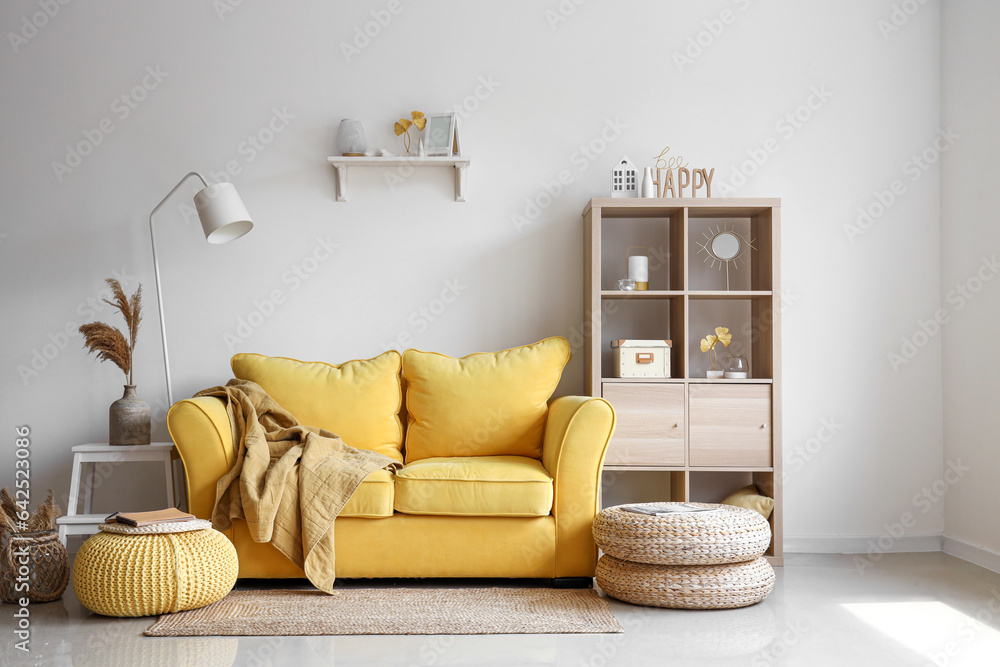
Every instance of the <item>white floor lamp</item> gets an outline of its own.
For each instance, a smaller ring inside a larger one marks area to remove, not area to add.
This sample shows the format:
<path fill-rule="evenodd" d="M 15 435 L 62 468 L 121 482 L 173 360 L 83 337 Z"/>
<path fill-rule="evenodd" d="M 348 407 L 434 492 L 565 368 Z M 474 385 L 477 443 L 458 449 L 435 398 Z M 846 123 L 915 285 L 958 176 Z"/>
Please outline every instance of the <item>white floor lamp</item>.
<path fill-rule="evenodd" d="M 198 215 L 207 241 L 212 244 L 223 244 L 243 236 L 253 228 L 253 223 L 246 208 L 233 185 L 227 182 L 221 182 L 210 186 L 199 172 L 191 172 L 184 176 L 181 180 L 151 212 L 149 221 L 158 309 L 160 323 L 168 405 L 173 406 L 171 379 L 169 365 L 167 339 L 154 224 L 154 215 L 190 176 L 196 176 L 206 187 L 195 194 L 194 200 Z"/>

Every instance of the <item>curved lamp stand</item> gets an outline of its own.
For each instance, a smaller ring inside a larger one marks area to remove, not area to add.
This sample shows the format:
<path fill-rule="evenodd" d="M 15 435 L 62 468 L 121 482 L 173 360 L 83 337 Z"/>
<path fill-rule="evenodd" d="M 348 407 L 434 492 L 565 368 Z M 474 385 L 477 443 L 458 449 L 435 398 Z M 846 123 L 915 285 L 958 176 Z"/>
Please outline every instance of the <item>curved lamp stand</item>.
<path fill-rule="evenodd" d="M 190 176 L 195 176 L 206 186 L 194 196 L 195 206 L 207 241 L 212 244 L 223 244 L 243 236 L 253 228 L 253 223 L 235 188 L 231 183 L 223 182 L 210 185 L 199 172 L 189 172 L 177 184 L 151 212 L 149 220 L 158 311 L 160 324 L 168 404 L 168 408 L 173 405 L 166 330 L 155 232 L 154 217 L 157 212 Z"/>

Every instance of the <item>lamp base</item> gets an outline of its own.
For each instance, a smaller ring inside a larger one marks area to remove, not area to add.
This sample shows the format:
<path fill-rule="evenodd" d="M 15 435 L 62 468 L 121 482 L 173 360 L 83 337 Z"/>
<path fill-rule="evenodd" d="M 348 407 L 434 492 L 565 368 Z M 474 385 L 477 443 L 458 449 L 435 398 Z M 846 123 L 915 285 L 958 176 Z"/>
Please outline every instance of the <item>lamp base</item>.
<path fill-rule="evenodd" d="M 636 281 L 636 288 L 635 286 L 636 291 L 648 291 L 648 282 Z"/>

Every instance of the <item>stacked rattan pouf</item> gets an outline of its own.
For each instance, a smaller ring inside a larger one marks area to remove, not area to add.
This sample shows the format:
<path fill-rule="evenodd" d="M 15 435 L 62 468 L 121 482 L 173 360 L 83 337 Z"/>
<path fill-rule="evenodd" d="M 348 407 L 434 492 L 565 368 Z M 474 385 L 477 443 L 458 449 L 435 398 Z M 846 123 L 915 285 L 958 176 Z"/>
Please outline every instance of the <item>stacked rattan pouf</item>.
<path fill-rule="evenodd" d="M 775 577 L 771 566 L 763 555 L 770 543 L 771 533 L 768 523 L 757 511 L 731 506 L 689 503 L 701 507 L 712 507 L 713 511 L 684 513 L 656 516 L 630 512 L 619 506 L 603 510 L 594 521 L 593 532 L 595 541 L 605 553 L 598 562 L 596 575 L 599 586 L 612 597 L 627 602 L 650 606 L 691 609 L 717 609 L 749 606 L 763 600 L 773 588 Z"/>

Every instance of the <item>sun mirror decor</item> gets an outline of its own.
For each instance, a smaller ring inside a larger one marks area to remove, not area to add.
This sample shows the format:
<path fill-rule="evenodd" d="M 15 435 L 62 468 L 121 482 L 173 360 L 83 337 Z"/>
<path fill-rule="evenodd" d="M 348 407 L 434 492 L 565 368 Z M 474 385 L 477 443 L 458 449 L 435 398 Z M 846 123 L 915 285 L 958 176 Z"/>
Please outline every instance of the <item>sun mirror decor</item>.
<path fill-rule="evenodd" d="M 739 268 L 741 261 L 745 265 L 749 264 L 748 250 L 755 249 L 753 245 L 753 239 L 749 239 L 746 234 L 740 232 L 735 223 L 725 223 L 714 228 L 710 228 L 704 232 L 704 242 L 696 242 L 699 253 L 705 253 L 704 261 L 714 268 L 717 262 L 720 272 L 725 265 L 726 273 L 726 289 L 730 290 L 730 266 L 734 269 Z"/>

